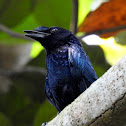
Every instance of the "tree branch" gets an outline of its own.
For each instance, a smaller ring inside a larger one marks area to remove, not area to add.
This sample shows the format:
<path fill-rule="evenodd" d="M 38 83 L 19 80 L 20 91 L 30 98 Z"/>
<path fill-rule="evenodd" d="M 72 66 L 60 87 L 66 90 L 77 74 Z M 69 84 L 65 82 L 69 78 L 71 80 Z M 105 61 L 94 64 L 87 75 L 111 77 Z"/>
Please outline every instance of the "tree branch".
<path fill-rule="evenodd" d="M 114 126 L 122 126 L 126 125 L 126 55 L 125 57 L 112 67 L 100 78 L 96 81 L 83 93 L 72 103 L 69 105 L 58 115 L 51 121 L 46 125 L 49 126 L 107 126 L 105 125 Z"/>
<path fill-rule="evenodd" d="M 33 40 L 27 37 L 22 34 L 14 32 L 5 26 L 1 24 L 0 25 L 0 31 L 1 31 L 13 37 L 27 40 L 33 41 Z"/>

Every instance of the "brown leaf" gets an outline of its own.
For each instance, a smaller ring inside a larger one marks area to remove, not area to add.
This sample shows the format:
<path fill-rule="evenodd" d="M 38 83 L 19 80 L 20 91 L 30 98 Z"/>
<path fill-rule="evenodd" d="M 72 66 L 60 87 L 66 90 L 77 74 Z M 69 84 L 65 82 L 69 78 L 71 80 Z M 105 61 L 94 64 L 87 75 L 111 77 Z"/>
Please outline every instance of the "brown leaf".
<path fill-rule="evenodd" d="M 86 32 L 87 34 L 91 32 L 100 31 L 107 29 L 112 29 L 110 28 L 118 27 L 124 25 L 126 25 L 126 0 L 111 0 L 108 2 L 103 3 L 99 8 L 98 8 L 94 11 L 88 14 L 88 15 L 79 28 L 79 32 Z M 120 31 L 120 29 L 118 30 L 117 29 L 115 30 L 114 31 L 101 34 L 102 37 L 109 37 L 114 35 L 118 32 Z M 122 28 L 123 30 L 125 29 L 123 28 Z"/>

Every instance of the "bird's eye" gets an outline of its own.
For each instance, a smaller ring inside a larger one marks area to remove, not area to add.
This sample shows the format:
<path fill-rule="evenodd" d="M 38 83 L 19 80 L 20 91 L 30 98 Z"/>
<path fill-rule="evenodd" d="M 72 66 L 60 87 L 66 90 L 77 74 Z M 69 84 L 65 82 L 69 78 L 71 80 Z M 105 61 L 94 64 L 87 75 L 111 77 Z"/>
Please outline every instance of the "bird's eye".
<path fill-rule="evenodd" d="M 54 28 L 49 31 L 52 33 L 54 33 L 59 30 L 56 28 Z"/>

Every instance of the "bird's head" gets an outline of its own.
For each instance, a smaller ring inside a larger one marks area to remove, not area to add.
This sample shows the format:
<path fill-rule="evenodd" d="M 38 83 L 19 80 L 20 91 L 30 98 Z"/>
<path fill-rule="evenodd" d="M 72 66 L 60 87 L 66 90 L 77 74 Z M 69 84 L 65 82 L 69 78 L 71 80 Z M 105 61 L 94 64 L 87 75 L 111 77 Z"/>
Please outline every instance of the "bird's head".
<path fill-rule="evenodd" d="M 68 41 L 67 41 L 70 35 L 71 35 L 73 34 L 69 31 L 59 27 L 47 27 L 41 26 L 43 27 L 38 27 L 33 30 L 24 30 L 24 32 L 28 33 L 24 35 L 28 37 L 29 37 L 38 41 L 47 49 L 55 48 L 61 46 L 65 45 L 65 43 L 66 45 Z"/>

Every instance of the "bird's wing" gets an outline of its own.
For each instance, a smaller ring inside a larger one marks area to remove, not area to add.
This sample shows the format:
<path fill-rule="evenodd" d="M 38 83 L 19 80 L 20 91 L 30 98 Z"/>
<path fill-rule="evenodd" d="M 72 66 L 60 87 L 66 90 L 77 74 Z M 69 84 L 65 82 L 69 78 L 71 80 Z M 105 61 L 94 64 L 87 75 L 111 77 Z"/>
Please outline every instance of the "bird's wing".
<path fill-rule="evenodd" d="M 56 91 L 54 91 L 55 89 L 50 88 L 48 82 L 48 76 L 46 76 L 46 84 L 45 91 L 47 98 L 51 105 L 52 103 L 57 109 L 59 113 L 61 111 L 60 107 L 61 109 L 62 103 L 61 105 L 59 101 L 61 100 L 58 98 L 58 95 L 56 95 Z"/>
<path fill-rule="evenodd" d="M 73 78 L 74 80 L 74 78 L 78 78 L 77 82 L 79 82 L 78 86 L 81 88 L 79 89 L 83 91 L 90 86 L 90 84 L 94 82 L 97 78 L 97 76 L 89 59 L 85 52 L 84 52 L 83 48 L 78 45 L 73 45 L 69 47 L 68 52 L 68 57 L 70 68 L 71 74 Z"/>
<path fill-rule="evenodd" d="M 46 76 L 45 84 L 46 82 L 45 87 L 46 85 L 45 90 L 45 91 L 48 101 L 52 104 L 54 104 L 54 100 L 52 94 L 50 90 L 50 88 L 48 84 L 48 76 Z"/>

